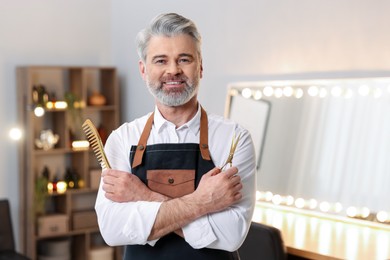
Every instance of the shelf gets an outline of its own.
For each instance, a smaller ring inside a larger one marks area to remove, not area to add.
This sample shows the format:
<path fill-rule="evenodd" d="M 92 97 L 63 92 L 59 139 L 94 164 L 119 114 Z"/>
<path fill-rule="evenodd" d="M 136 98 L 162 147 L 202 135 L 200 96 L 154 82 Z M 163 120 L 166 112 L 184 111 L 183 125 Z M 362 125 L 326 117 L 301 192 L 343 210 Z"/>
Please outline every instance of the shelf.
<path fill-rule="evenodd" d="M 38 156 L 56 155 L 61 154 L 76 153 L 89 152 L 90 150 L 90 148 L 80 148 L 76 149 L 72 148 L 52 148 L 54 149 L 46 150 L 39 149 L 34 149 L 33 153 Z"/>
<path fill-rule="evenodd" d="M 77 235 L 82 235 L 95 233 L 99 232 L 99 228 L 97 227 L 95 228 L 91 228 L 76 230 L 71 230 L 65 233 L 58 234 L 45 236 L 35 236 L 35 239 L 38 240 L 44 240 L 50 238 L 69 237 L 71 237 Z"/>
<path fill-rule="evenodd" d="M 76 140 L 87 140 L 81 125 L 87 118 L 100 128 L 102 134 L 111 132 L 119 126 L 119 91 L 116 68 L 110 67 L 88 66 L 26 66 L 17 68 L 18 100 L 18 112 L 19 124 L 24 126 L 25 132 L 25 137 L 20 149 L 20 201 L 22 216 L 20 223 L 22 231 L 21 251 L 34 260 L 38 259 L 38 252 L 39 244 L 44 240 L 49 240 L 61 237 L 69 237 L 73 240 L 71 251 L 72 259 L 87 259 L 92 246 L 91 242 L 95 236 L 100 235 L 97 223 L 90 221 L 94 214 L 94 205 L 97 193 L 97 189 L 100 179 L 96 174 L 100 166 L 91 148 L 72 148 L 71 143 Z M 83 188 L 68 189 L 63 193 L 54 192 L 50 194 L 44 193 L 46 182 L 61 181 L 66 181 L 66 176 L 72 176 L 76 182 L 83 180 Z M 35 139 L 47 143 L 46 134 L 51 133 L 58 136 L 58 141 L 51 149 L 45 150 L 37 148 Z M 91 106 L 88 102 L 93 93 L 99 93 L 104 96 L 106 103 L 101 106 Z M 44 113 L 40 118 L 34 114 L 34 109 L 37 105 L 44 107 Z M 66 102 L 66 108 L 54 108 L 54 104 L 47 101 Z M 47 181 L 43 180 L 44 173 L 49 176 Z M 59 230 L 54 225 L 63 223 Z"/>

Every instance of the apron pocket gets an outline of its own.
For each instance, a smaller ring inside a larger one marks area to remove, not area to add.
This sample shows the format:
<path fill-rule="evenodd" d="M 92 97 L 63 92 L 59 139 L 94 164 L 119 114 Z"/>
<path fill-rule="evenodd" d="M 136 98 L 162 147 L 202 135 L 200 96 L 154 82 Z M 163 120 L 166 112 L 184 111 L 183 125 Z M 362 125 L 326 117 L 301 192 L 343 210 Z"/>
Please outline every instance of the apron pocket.
<path fill-rule="evenodd" d="M 193 192 L 195 189 L 195 170 L 175 169 L 160 169 L 156 170 L 147 170 L 147 182 L 150 189 L 154 191 L 172 198 L 182 197 L 183 196 Z"/>

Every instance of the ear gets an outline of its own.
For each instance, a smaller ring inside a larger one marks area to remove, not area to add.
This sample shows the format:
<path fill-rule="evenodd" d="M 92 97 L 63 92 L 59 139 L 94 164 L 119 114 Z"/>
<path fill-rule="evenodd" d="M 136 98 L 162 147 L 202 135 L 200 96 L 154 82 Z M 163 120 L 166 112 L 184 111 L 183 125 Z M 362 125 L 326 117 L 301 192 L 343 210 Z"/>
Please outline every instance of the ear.
<path fill-rule="evenodd" d="M 202 61 L 201 59 L 200 66 L 200 78 L 204 77 L 203 76 L 203 66 Z"/>
<path fill-rule="evenodd" d="M 140 59 L 138 64 L 139 66 L 139 71 L 141 75 L 141 76 L 143 79 L 144 81 L 146 78 L 146 67 L 143 61 L 141 60 Z"/>

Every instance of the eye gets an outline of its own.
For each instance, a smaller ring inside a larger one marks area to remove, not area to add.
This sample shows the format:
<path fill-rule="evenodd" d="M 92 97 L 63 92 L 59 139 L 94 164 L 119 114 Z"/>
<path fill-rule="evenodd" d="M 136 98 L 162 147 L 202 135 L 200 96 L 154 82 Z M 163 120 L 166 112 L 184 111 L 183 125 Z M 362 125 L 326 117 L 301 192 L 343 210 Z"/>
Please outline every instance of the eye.
<path fill-rule="evenodd" d="M 183 64 L 190 63 L 192 60 L 190 58 L 184 57 L 182 59 L 181 57 L 178 61 L 179 64 Z"/>
<path fill-rule="evenodd" d="M 155 62 L 153 63 L 158 64 L 162 64 L 160 65 L 166 64 L 166 60 L 164 59 L 157 59 L 153 61 Z"/>

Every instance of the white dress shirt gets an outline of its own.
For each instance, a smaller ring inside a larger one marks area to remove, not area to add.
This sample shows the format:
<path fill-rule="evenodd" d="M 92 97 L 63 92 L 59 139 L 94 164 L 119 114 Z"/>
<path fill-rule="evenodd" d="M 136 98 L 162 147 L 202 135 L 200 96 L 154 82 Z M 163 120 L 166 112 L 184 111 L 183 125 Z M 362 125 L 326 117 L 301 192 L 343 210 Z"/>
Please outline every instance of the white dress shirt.
<path fill-rule="evenodd" d="M 242 193 L 243 197 L 239 202 L 224 210 L 216 213 L 208 214 L 199 218 L 182 228 L 185 239 L 193 248 L 211 248 L 232 251 L 237 250 L 241 245 L 248 231 L 252 217 L 255 203 L 256 165 L 254 146 L 249 132 L 232 121 L 216 115 L 208 115 L 208 129 L 209 147 L 212 160 L 216 166 L 222 166 L 228 156 L 233 136 L 241 135 L 233 160 L 233 165 L 238 168 L 238 174 L 241 178 L 243 186 Z M 113 245 L 149 244 L 153 246 L 158 240 L 148 241 L 148 237 L 155 221 L 161 202 L 149 202 L 143 201 L 119 203 L 108 200 L 104 195 L 101 182 L 96 202 L 95 208 L 101 233 L 107 244 Z M 105 145 L 105 149 L 111 168 L 131 173 L 131 167 L 129 159 L 131 145 L 137 144 L 150 113 L 129 123 L 124 124 L 110 134 Z M 190 121 L 178 128 L 172 123 L 164 119 L 156 107 L 155 109 L 154 122 L 147 144 L 170 143 L 199 143 L 200 123 L 200 109 Z"/>

